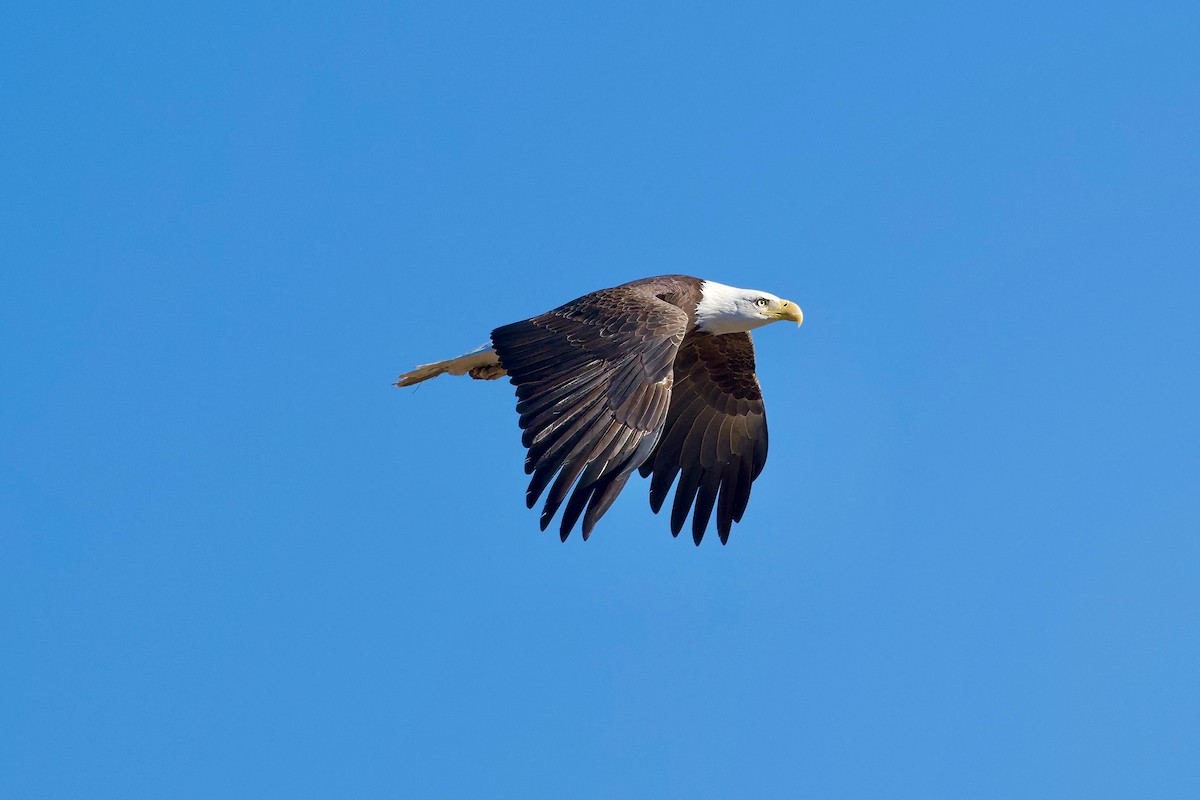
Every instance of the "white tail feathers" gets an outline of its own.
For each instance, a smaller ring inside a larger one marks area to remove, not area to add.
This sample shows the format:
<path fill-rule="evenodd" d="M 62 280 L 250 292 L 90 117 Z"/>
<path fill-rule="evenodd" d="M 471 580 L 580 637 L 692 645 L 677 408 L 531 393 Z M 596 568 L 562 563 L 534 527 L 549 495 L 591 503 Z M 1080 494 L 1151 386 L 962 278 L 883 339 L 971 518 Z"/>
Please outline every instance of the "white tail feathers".
<path fill-rule="evenodd" d="M 411 386 L 445 373 L 461 376 L 468 373 L 472 378 L 484 380 L 494 380 L 507 374 L 501 365 L 494 349 L 488 343 L 466 354 L 453 359 L 421 365 L 409 372 L 400 375 L 395 385 L 399 387 Z"/>

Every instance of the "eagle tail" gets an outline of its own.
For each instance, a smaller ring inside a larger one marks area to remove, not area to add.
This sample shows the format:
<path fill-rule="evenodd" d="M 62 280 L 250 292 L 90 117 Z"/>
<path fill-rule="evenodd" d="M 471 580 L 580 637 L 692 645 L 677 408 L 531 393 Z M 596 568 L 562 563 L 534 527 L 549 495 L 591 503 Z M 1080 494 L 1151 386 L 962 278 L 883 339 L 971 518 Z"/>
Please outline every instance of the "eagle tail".
<path fill-rule="evenodd" d="M 411 386 L 445 373 L 460 376 L 466 374 L 475 379 L 484 380 L 494 380 L 507 374 L 501 364 L 494 348 L 488 343 L 466 354 L 453 359 L 420 365 L 413 370 L 400 375 L 395 385 L 399 387 Z"/>

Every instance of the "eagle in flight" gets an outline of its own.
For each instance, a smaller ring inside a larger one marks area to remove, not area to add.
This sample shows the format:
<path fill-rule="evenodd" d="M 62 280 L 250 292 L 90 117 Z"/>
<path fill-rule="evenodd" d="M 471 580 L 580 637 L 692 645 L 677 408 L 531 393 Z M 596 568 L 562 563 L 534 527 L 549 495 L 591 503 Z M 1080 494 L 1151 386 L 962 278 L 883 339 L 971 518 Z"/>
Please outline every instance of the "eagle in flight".
<path fill-rule="evenodd" d="M 559 531 L 564 542 L 582 514 L 585 541 L 635 469 L 651 479 L 650 505 L 657 514 L 678 476 L 671 512 L 671 533 L 678 536 L 691 510 L 693 542 L 700 544 L 715 506 L 718 536 L 726 543 L 733 523 L 741 520 L 754 482 L 766 462 L 768 439 L 764 405 L 756 375 L 751 330 L 781 319 L 802 323 L 802 310 L 794 303 L 762 291 L 741 289 L 678 274 L 643 279 L 588 294 L 539 316 L 495 329 L 489 343 L 464 356 L 421 366 L 400 376 L 396 385 L 404 388 L 445 373 L 489 381 L 507 375 L 516 389 L 526 473 L 532 475 L 525 499 L 531 509 L 549 486 L 539 525 L 545 530 L 565 500 Z"/>

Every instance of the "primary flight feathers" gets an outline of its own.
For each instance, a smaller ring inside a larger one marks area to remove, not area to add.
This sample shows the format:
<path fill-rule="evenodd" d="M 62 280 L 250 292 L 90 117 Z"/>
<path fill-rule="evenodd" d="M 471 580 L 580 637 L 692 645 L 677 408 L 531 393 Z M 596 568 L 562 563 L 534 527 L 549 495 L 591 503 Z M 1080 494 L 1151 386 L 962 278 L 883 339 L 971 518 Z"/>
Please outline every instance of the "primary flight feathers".
<path fill-rule="evenodd" d="M 699 545 L 715 508 L 718 534 L 723 544 L 746 508 L 752 483 L 762 470 L 767 454 L 767 427 L 749 330 L 780 320 L 803 321 L 799 306 L 765 292 L 739 289 L 687 276 L 673 275 L 644 279 L 591 293 L 536 317 L 495 329 L 488 345 L 461 357 L 421 366 L 399 377 L 396 386 L 407 386 L 447 373 L 488 380 L 507 375 L 516 389 L 526 473 L 532 475 L 525 499 L 531 509 L 547 490 L 540 523 L 544 531 L 565 501 L 559 528 L 564 541 L 582 515 L 585 540 L 616 498 L 635 469 L 651 479 L 650 502 L 655 514 L 661 509 L 673 483 L 678 482 L 671 510 L 671 532 L 677 536 L 691 510 L 693 540 Z"/>

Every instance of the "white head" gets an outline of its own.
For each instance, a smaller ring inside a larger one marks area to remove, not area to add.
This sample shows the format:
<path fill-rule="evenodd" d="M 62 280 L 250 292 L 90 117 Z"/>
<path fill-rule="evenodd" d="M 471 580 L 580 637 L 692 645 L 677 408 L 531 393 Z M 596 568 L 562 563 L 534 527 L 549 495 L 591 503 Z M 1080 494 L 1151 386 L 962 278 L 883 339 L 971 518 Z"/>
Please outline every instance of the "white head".
<path fill-rule="evenodd" d="M 701 298 L 696 310 L 697 329 L 712 334 L 746 332 L 778 320 L 791 320 L 800 324 L 803 319 L 802 312 L 796 304 L 766 292 L 735 288 L 711 281 L 702 281 Z"/>

